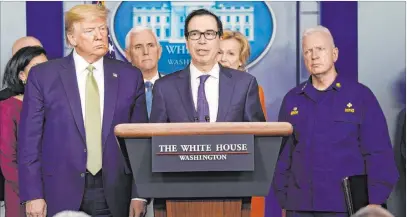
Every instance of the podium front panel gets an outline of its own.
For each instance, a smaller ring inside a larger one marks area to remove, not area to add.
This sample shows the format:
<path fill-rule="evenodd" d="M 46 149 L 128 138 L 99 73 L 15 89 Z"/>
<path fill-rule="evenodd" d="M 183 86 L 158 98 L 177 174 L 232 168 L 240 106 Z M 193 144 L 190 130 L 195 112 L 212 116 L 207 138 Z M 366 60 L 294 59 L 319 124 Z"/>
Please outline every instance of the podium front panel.
<path fill-rule="evenodd" d="M 281 144 L 281 137 L 261 137 L 255 136 L 254 141 L 255 160 L 254 164 L 255 166 L 254 171 L 248 172 L 196 172 L 152 173 L 151 146 L 151 138 L 137 139 L 125 139 L 126 146 L 133 174 L 137 186 L 138 196 L 145 198 L 212 198 L 217 197 L 222 198 L 260 196 L 267 196 L 270 189 L 276 163 Z"/>

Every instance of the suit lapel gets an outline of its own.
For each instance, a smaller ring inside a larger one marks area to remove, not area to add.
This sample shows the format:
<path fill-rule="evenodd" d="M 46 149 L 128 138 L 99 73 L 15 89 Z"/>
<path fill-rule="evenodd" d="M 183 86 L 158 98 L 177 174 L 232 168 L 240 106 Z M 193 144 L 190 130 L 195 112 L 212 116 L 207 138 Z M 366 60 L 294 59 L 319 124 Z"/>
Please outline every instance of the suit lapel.
<path fill-rule="evenodd" d="M 70 108 L 72 113 L 77 127 L 81 135 L 84 142 L 86 143 L 85 131 L 80 97 L 75 68 L 75 65 L 73 59 L 72 52 L 69 56 L 65 57 L 65 61 L 62 63 L 63 69 L 59 71 L 59 75 L 60 75 L 63 86 L 68 99 Z"/>
<path fill-rule="evenodd" d="M 189 67 L 188 65 L 178 76 L 177 83 L 178 92 L 181 98 L 184 107 L 191 122 L 194 122 L 195 118 L 193 117 L 197 116 L 194 114 L 196 113 L 195 108 L 193 102 L 191 87 Z"/>
<path fill-rule="evenodd" d="M 105 84 L 104 93 L 104 109 L 103 113 L 102 136 L 102 143 L 104 148 L 108 136 L 111 131 L 112 123 L 115 111 L 117 98 L 119 74 L 117 73 L 112 65 L 107 58 L 104 58 L 104 86 Z"/>
<path fill-rule="evenodd" d="M 227 69 L 221 66 L 220 65 L 219 82 L 219 102 L 217 118 L 216 122 L 224 122 L 229 108 L 233 93 L 234 88 L 234 84 L 233 82 L 231 73 L 227 71 Z"/>

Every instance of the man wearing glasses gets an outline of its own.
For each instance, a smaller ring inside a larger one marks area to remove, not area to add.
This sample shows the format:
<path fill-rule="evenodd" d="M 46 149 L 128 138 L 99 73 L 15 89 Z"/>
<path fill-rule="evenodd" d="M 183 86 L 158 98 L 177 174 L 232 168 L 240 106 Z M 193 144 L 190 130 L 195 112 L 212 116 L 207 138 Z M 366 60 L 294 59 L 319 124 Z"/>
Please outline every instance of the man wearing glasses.
<path fill-rule="evenodd" d="M 184 69 L 166 76 L 156 81 L 153 91 L 153 98 L 150 122 L 155 123 L 178 122 L 265 122 L 265 117 L 261 108 L 258 91 L 258 84 L 256 78 L 248 73 L 245 73 L 219 65 L 216 59 L 220 44 L 220 40 L 223 32 L 222 24 L 220 20 L 216 15 L 205 9 L 200 9 L 194 11 L 187 16 L 185 23 L 185 36 L 187 48 L 191 56 L 191 63 Z"/>

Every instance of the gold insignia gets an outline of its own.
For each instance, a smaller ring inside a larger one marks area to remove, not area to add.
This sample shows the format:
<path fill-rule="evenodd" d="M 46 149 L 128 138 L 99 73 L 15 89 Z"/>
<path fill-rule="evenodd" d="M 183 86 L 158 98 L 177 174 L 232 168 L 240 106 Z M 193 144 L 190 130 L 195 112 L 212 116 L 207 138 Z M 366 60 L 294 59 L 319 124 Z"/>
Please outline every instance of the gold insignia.
<path fill-rule="evenodd" d="M 348 113 L 354 113 L 355 112 L 354 108 L 351 107 L 353 106 L 352 103 L 349 102 L 346 106 L 348 107 L 346 109 L 345 107 L 345 112 Z"/>
<path fill-rule="evenodd" d="M 296 115 L 298 115 L 299 112 L 297 107 L 294 107 L 292 111 L 290 113 L 291 116 Z"/>
<path fill-rule="evenodd" d="M 115 73 L 113 73 L 113 77 L 117 77 L 119 76 Z"/>
<path fill-rule="evenodd" d="M 341 86 L 342 85 L 338 82 L 337 84 L 336 82 L 336 87 L 340 88 Z"/>

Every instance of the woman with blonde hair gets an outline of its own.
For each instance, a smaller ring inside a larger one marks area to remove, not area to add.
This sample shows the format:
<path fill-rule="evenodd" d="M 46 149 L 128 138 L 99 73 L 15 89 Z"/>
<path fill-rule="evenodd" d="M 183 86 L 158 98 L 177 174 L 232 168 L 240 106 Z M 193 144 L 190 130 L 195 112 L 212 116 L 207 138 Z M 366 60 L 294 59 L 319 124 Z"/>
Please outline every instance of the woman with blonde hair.
<path fill-rule="evenodd" d="M 243 71 L 246 71 L 246 64 L 250 56 L 250 45 L 247 39 L 244 35 L 239 32 L 235 31 L 226 30 L 223 32 L 222 39 L 220 45 L 220 50 L 217 57 L 218 62 L 223 66 Z M 264 217 L 265 207 L 265 201 L 264 197 L 252 197 L 251 217 Z M 264 114 L 267 120 L 267 114 L 265 105 L 265 101 L 263 88 L 259 85 L 259 94 L 262 108 Z"/>
<path fill-rule="evenodd" d="M 218 61 L 222 66 L 243 71 L 247 71 L 246 68 L 246 64 L 250 56 L 250 45 L 246 37 L 241 33 L 237 31 L 226 30 L 223 32 L 222 39 L 220 45 L 220 49 L 217 58 Z M 263 88 L 259 85 L 259 94 L 263 112 L 267 120 L 267 114 L 265 105 L 265 101 Z"/>

